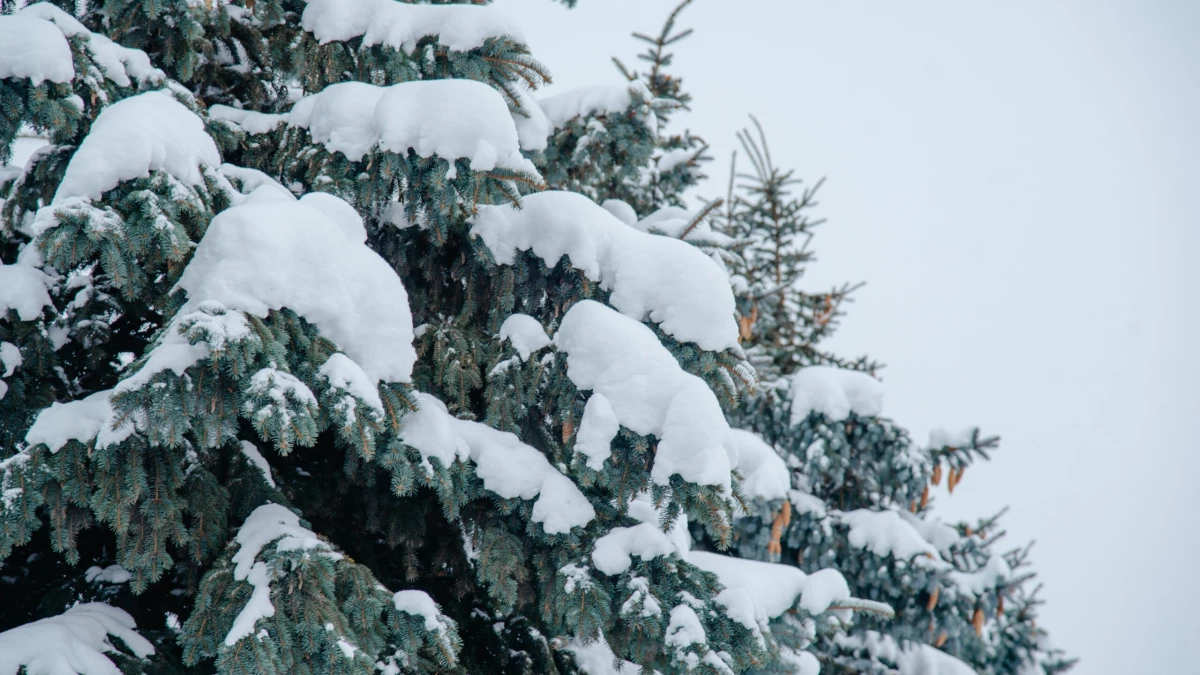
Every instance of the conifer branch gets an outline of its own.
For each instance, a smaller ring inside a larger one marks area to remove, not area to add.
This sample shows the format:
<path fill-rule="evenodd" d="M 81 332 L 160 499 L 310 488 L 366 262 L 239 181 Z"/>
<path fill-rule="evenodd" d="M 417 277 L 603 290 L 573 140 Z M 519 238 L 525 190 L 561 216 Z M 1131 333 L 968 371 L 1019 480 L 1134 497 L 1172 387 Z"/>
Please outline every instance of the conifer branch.
<path fill-rule="evenodd" d="M 695 216 L 691 220 L 687 226 L 679 236 L 678 239 L 686 239 L 687 235 L 705 219 L 710 213 L 724 204 L 724 200 L 719 198 L 708 204 Z"/>

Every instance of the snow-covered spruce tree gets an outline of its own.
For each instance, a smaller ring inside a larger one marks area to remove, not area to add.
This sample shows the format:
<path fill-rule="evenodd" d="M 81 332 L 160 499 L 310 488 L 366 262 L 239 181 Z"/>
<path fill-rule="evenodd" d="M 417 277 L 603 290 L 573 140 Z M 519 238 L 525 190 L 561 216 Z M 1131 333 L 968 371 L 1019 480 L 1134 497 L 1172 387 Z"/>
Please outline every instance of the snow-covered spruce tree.
<path fill-rule="evenodd" d="M 3 176 L 3 239 L 0 243 L 0 354 L 4 364 L 0 389 L 0 441 L 4 467 L 0 472 L 0 558 L 5 558 L 3 613 L 16 622 L 102 591 L 87 583 L 79 551 L 107 545 L 82 532 L 95 520 L 81 491 L 65 483 L 43 484 L 53 470 L 66 477 L 81 448 L 73 446 L 33 471 L 24 437 L 38 412 L 56 401 L 69 400 L 105 387 L 148 341 L 168 307 L 169 270 L 179 265 L 210 215 L 223 206 L 224 199 L 198 171 L 184 184 L 163 173 L 139 176 L 121 186 L 101 186 L 106 158 L 115 148 L 80 144 L 99 125 L 129 131 L 146 122 L 146 115 L 123 124 L 119 115 L 98 121 L 99 111 L 145 88 L 163 85 L 164 73 L 152 67 L 146 55 L 94 34 L 53 5 L 39 4 L 0 19 L 0 98 L 3 102 L 3 154 L 23 124 L 43 132 L 50 142 L 20 171 Z M 87 196 L 107 187 L 117 187 L 103 204 L 93 204 Z M 62 218 L 38 218 L 40 208 L 54 202 Z M 14 547 L 35 537 L 29 548 L 11 556 Z M 159 96 L 151 105 L 179 105 Z M 20 583 L 20 594 L 7 586 Z"/>
<path fill-rule="evenodd" d="M 892 605 L 895 618 L 860 613 L 850 633 L 837 630 L 844 616 L 828 615 L 810 621 L 788 615 L 774 627 L 773 660 L 759 672 L 798 673 L 793 648 L 806 647 L 820 658 L 823 673 L 932 673 L 1016 675 L 1062 672 L 1073 663 L 1047 645 L 1044 631 L 1035 626 L 1036 591 L 1029 591 L 1028 549 L 997 551 L 1002 532 L 997 517 L 951 526 L 933 518 L 929 488 L 946 479 L 952 492 L 967 467 L 996 447 L 998 440 L 971 428 L 961 433 L 934 432 L 927 446 L 914 445 L 906 431 L 882 416 L 882 387 L 873 376 L 877 365 L 864 358 L 845 361 L 824 350 L 820 342 L 831 334 L 854 286 L 843 286 L 818 294 L 804 291 L 801 274 L 813 258 L 809 246 L 817 222 L 810 217 L 819 183 L 809 187 L 773 162 L 756 120 L 755 131 L 738 134 L 752 171 L 738 175 L 717 228 L 735 241 L 731 269 L 738 293 L 740 338 L 761 379 L 732 418 L 743 436 L 741 463 L 748 508 L 735 524 L 735 550 L 746 558 L 793 564 L 808 571 L 832 566 L 846 575 L 852 594 Z"/>
<path fill-rule="evenodd" d="M 394 644 L 413 653 L 456 642 L 452 625 L 425 630 L 439 615 L 405 610 L 401 597 L 382 592 L 366 568 L 340 560 L 327 545 L 305 534 L 290 511 L 273 512 L 252 444 L 233 460 L 212 452 L 232 436 L 228 418 L 198 431 L 200 444 L 186 436 L 191 409 L 137 411 L 139 387 L 163 388 L 164 380 L 146 383 L 158 368 L 177 368 L 180 374 L 171 384 L 211 398 L 215 390 L 187 377 L 186 366 L 211 351 L 210 366 L 240 337 L 241 352 L 228 354 L 235 379 L 263 347 L 281 355 L 282 345 L 265 338 L 278 322 L 270 316 L 254 324 L 212 302 L 191 311 L 175 285 L 215 214 L 245 199 L 217 169 L 220 159 L 187 92 L 153 69 L 144 53 L 117 46 L 51 5 L 33 5 L 0 20 L 0 92 L 15 104 L 12 125 L 30 124 L 46 133 L 53 143 L 5 183 L 4 265 L 0 267 L 4 367 L 3 418 L 4 459 L 0 463 L 0 558 L 4 558 L 4 627 L 39 619 L 0 634 L 0 672 L 111 672 L 114 662 L 128 669 L 179 663 L 174 630 L 192 602 L 185 596 L 229 540 L 229 516 L 247 515 L 250 525 L 239 530 L 241 550 L 259 552 L 277 536 L 255 543 L 250 535 L 281 534 L 271 569 L 291 567 L 291 579 L 308 582 L 310 595 L 332 628 L 324 642 L 351 634 L 379 649 Z M 375 625 L 348 625 L 354 605 L 333 598 L 356 591 L 381 609 Z M 112 388 L 159 331 L 164 347 L 140 360 L 140 371 L 121 382 L 124 403 Z M 108 601 L 159 619 L 139 636 L 130 615 L 100 602 Z M 273 597 L 279 622 L 296 619 L 282 595 Z M 74 115 L 40 115 L 48 100 L 63 102 Z M 194 347 L 179 335 L 179 328 L 205 341 Z M 252 569 L 240 578 L 265 581 L 264 573 Z M 112 658 L 107 634 L 121 639 Z M 166 396 L 155 402 L 170 406 L 180 400 Z"/>
<path fill-rule="evenodd" d="M 729 428 L 721 407 L 735 404 L 737 379 L 751 376 L 739 344 L 733 292 L 721 267 L 690 243 L 641 230 L 577 192 L 543 190 L 549 119 L 527 89 L 546 79 L 511 20 L 488 7 L 410 5 L 391 1 L 157 5 L 113 0 L 78 19 L 46 3 L 0 17 L 0 87 L 5 151 L 25 124 L 47 134 L 52 145 L 5 179 L 0 266 L 0 356 L 3 360 L 0 473 L 0 672 L 410 673 L 737 672 L 765 662 L 772 638 L 766 621 L 794 610 L 806 618 L 880 605 L 853 599 L 841 575 L 690 551 L 689 520 L 719 546 L 732 541 L 742 437 Z M 212 13 L 259 31 L 232 31 L 257 41 L 235 59 L 194 53 L 225 38 Z M 167 45 L 129 16 L 157 20 L 165 15 Z M 221 86 L 250 72 L 271 86 Z M 146 50 L 119 47 L 104 34 L 125 36 Z M 639 160 L 642 176 L 657 150 Z"/>
<path fill-rule="evenodd" d="M 539 101 L 553 127 L 546 150 L 536 159 L 549 187 L 583 193 L 600 204 L 613 199 L 632 207 L 632 211 L 617 203 L 611 206 L 617 216 L 647 217 L 666 207 L 683 207 L 684 193 L 705 178 L 699 167 L 708 160 L 706 143 L 689 131 L 670 133 L 667 128 L 673 113 L 688 109 L 692 96 L 682 87 L 682 78 L 667 71 L 674 58 L 670 48 L 691 34 L 691 29 L 678 30 L 676 24 L 680 14 L 692 1 L 685 0 L 672 11 L 656 36 L 634 33 L 634 38 L 648 46 L 636 59 L 646 64 L 646 70 L 631 69 L 613 58 L 627 85 L 597 85 L 581 90 L 544 98 Z M 660 213 L 657 218 L 666 219 L 669 213 Z M 679 213 L 670 213 L 671 218 L 678 219 Z M 661 232 L 678 236 L 680 232 Z"/>

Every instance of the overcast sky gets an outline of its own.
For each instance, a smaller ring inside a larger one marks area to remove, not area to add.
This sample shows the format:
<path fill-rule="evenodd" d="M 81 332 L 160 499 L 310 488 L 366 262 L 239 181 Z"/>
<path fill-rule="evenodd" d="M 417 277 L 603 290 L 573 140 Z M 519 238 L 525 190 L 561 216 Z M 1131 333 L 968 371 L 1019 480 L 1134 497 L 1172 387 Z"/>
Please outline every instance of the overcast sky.
<path fill-rule="evenodd" d="M 994 461 L 969 471 L 954 495 L 939 494 L 938 507 L 947 517 L 977 517 L 1012 504 L 1007 522 L 1012 544 L 1036 538 L 1035 559 L 1048 601 L 1041 620 L 1058 644 L 1084 659 L 1080 675 L 1195 672 L 1200 526 L 1189 511 L 1197 502 L 1200 361 L 1194 332 L 1200 274 L 1192 260 L 1200 241 L 1196 185 L 1200 163 L 1200 2 L 1065 0 L 954 1 L 698 0 L 681 21 L 697 33 L 679 46 L 675 69 L 695 96 L 694 112 L 683 121 L 710 142 L 718 158 L 709 172 L 723 182 L 734 133 L 754 112 L 767 128 L 774 157 L 810 178 L 828 177 L 820 211 L 829 221 L 815 240 L 820 259 L 809 275 L 814 290 L 845 280 L 867 280 L 834 346 L 845 355 L 867 352 L 886 363 L 887 412 L 924 440 L 930 428 L 977 425 L 1004 438 Z M 675 0 L 583 0 L 570 12 L 546 0 L 498 0 L 523 26 L 534 53 L 557 77 L 551 91 L 619 79 L 608 58 L 616 54 L 629 64 L 637 48 L 628 31 L 654 32 Z"/>

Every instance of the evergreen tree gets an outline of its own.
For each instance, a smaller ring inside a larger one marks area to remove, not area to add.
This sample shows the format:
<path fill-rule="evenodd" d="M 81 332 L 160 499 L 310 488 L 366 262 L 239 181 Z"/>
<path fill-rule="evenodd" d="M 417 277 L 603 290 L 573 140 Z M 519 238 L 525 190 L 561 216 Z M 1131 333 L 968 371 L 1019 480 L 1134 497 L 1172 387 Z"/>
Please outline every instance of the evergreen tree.
<path fill-rule="evenodd" d="M 643 218 L 665 207 L 683 207 L 685 191 L 699 184 L 705 178 L 699 167 L 709 159 L 705 142 L 688 131 L 671 135 L 667 129 L 673 112 L 690 109 L 691 95 L 682 87 L 682 78 L 667 72 L 674 59 L 670 48 L 693 33 L 691 29 L 677 30 L 678 16 L 692 1 L 684 0 L 671 12 L 657 35 L 633 34 L 647 49 L 636 58 L 647 65 L 645 72 L 631 69 L 615 57 L 613 61 L 628 84 L 600 85 L 543 99 L 539 103 L 555 126 L 540 165 L 549 187 L 580 192 L 601 203 L 611 199 L 620 201 L 630 208 L 618 205 L 619 214 L 640 214 Z"/>
<path fill-rule="evenodd" d="M 764 226 L 794 237 L 804 226 L 773 221 L 748 198 L 727 203 L 724 234 L 710 227 L 718 203 L 687 212 L 683 192 L 699 183 L 705 145 L 691 133 L 668 134 L 669 115 L 690 102 L 677 77 L 667 74 L 681 4 L 641 57 L 649 66 L 623 84 L 533 98 L 550 73 L 530 55 L 516 23 L 493 8 L 473 4 L 267 0 L 202 3 L 109 1 L 96 5 L 6 3 L 0 16 L 0 159 L 24 128 L 50 140 L 25 166 L 0 173 L 0 500 L 0 672 L 434 673 L 735 673 L 757 668 L 872 667 L 889 659 L 885 635 L 919 642 L 912 615 L 957 573 L 999 579 L 985 540 L 964 532 L 940 566 L 919 567 L 922 581 L 901 580 L 830 543 L 855 528 L 838 513 L 913 502 L 935 459 L 961 470 L 990 440 L 924 454 L 875 411 L 821 411 L 802 417 L 780 383 L 811 362 L 842 363 L 807 349 L 828 331 L 807 324 L 820 301 L 761 300 Z M 973 601 L 948 594 L 938 609 L 949 650 L 987 672 L 1015 672 L 1038 654 L 1029 599 L 1008 573 L 1008 608 L 1000 609 L 996 584 L 981 583 Z M 784 460 L 754 435 L 729 427 L 726 412 L 772 441 L 813 483 L 764 492 Z M 786 514 L 808 503 L 809 526 L 776 527 L 759 562 L 762 515 Z M 998 638 L 967 640 L 967 607 L 996 612 Z M 817 436 L 835 453 L 852 441 L 872 451 L 841 467 L 810 453 Z M 778 562 L 786 529 L 788 552 L 807 551 L 803 568 Z M 880 633 L 847 633 L 853 615 Z M 735 317 L 764 305 L 749 329 Z M 793 281 L 805 259 L 783 264 Z M 784 174 L 771 197 L 787 201 Z"/>
<path fill-rule="evenodd" d="M 761 672 L 794 672 L 789 662 L 796 647 L 809 647 L 831 673 L 1055 673 L 1068 669 L 1072 663 L 1046 644 L 1044 630 L 1036 628 L 1036 590 L 1029 590 L 1028 548 L 1004 551 L 996 544 L 1003 535 L 997 515 L 971 524 L 946 525 L 934 517 L 929 490 L 945 476 L 952 493 L 968 466 L 987 457 L 999 441 L 972 428 L 960 433 L 934 432 L 926 446 L 914 445 L 906 431 L 882 416 L 882 389 L 874 376 L 879 365 L 863 356 L 849 361 L 826 351 L 820 343 L 833 332 L 856 285 L 844 285 L 819 294 L 804 290 L 803 271 L 814 261 L 810 244 L 818 221 L 811 216 L 820 182 L 808 186 L 773 162 L 761 126 L 754 119 L 754 129 L 737 134 L 752 171 L 735 174 L 717 228 L 738 242 L 731 266 L 739 303 L 741 341 L 759 376 L 758 388 L 748 392 L 732 418 L 758 441 L 763 460 L 744 478 L 751 502 L 735 524 L 737 554 L 750 559 L 788 562 L 808 571 L 832 566 L 845 574 L 854 595 L 886 603 L 895 609 L 894 618 L 860 613 L 850 634 L 813 628 L 787 619 L 775 631 L 774 661 Z M 839 616 L 818 619 L 838 624 Z"/>

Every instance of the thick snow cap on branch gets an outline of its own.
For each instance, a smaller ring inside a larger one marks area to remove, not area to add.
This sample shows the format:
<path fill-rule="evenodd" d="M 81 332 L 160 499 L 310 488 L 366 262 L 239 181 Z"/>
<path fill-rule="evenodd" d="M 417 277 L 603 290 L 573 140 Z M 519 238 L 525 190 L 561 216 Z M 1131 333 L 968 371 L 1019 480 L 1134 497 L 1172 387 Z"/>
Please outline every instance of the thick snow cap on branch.
<path fill-rule="evenodd" d="M 817 657 L 811 652 L 791 649 L 785 646 L 780 651 L 779 659 L 781 663 L 791 668 L 794 675 L 820 675 L 821 669 L 821 664 Z"/>
<path fill-rule="evenodd" d="M 568 376 L 579 389 L 596 391 L 606 398 L 621 425 L 643 435 L 653 434 L 660 439 L 651 476 L 657 485 L 667 485 L 674 473 L 693 484 L 720 486 L 729 495 L 732 466 L 738 462 L 737 443 L 715 396 L 703 380 L 682 370 L 673 356 L 646 326 L 598 302 L 585 300 L 574 305 L 565 315 L 555 338 L 556 347 L 568 355 Z"/>
<path fill-rule="evenodd" d="M 417 590 L 402 590 L 393 595 L 393 605 L 398 610 L 414 616 L 420 616 L 423 620 L 425 629 L 432 632 L 444 633 L 447 629 L 447 624 L 444 616 L 440 611 L 439 607 L 427 593 Z"/>
<path fill-rule="evenodd" d="M 632 555 L 644 559 L 669 555 L 677 550 L 669 535 L 658 528 L 657 523 L 644 522 L 631 527 L 616 527 L 597 540 L 591 557 L 595 568 L 606 575 L 615 575 L 626 571 L 632 564 Z"/>
<path fill-rule="evenodd" d="M 0 378 L 8 377 L 12 375 L 15 371 L 23 362 L 23 358 L 19 349 L 15 344 L 8 342 L 0 341 Z M 0 401 L 4 398 L 7 392 L 8 386 L 2 379 L 0 379 Z"/>
<path fill-rule="evenodd" d="M 801 369 L 791 376 L 791 424 L 799 424 L 812 412 L 822 413 L 836 421 L 844 420 L 852 413 L 861 416 L 877 416 L 882 414 L 883 387 L 880 382 L 866 373 L 827 366 L 810 366 Z"/>
<path fill-rule="evenodd" d="M 848 540 L 852 546 L 870 551 L 881 558 L 891 554 L 898 560 L 917 559 L 919 564 L 936 569 L 945 569 L 951 566 L 940 557 L 937 548 L 923 537 L 914 527 L 896 512 L 891 510 L 874 511 L 866 509 L 859 509 L 854 511 L 839 514 L 838 518 L 850 528 Z"/>
<path fill-rule="evenodd" d="M 35 87 L 45 80 L 58 83 L 64 83 L 73 80 L 75 74 L 71 51 L 65 36 L 54 24 L 36 17 L 18 14 L 0 17 L 0 79 L 17 78 L 28 78 Z"/>
<path fill-rule="evenodd" d="M 525 196 L 520 209 L 509 206 L 481 206 L 471 231 L 485 243 L 500 264 L 512 265 L 518 251 L 530 250 L 549 266 L 555 266 L 565 254 L 571 265 L 611 292 L 610 303 L 622 313 L 639 321 L 649 318 L 669 334 L 683 342 L 694 342 L 705 350 L 738 349 L 734 299 L 726 275 L 716 263 L 697 248 L 676 239 L 648 234 L 632 228 L 586 197 L 572 192 L 552 191 Z"/>
<path fill-rule="evenodd" d="M 251 134 L 263 134 L 274 130 L 277 126 L 288 122 L 290 116 L 286 114 L 269 114 L 217 104 L 209 107 L 208 111 L 210 118 L 231 122 Z"/>
<path fill-rule="evenodd" d="M 52 281 L 43 271 L 34 266 L 20 262 L 14 265 L 6 265 L 0 262 L 0 317 L 6 315 L 10 309 L 15 310 L 21 321 L 33 321 L 38 317 L 44 307 L 53 306 L 46 286 Z"/>
<path fill-rule="evenodd" d="M 277 504 L 269 503 L 256 508 L 244 522 L 235 537 L 240 550 L 231 558 L 235 566 L 234 579 L 243 580 L 247 578 L 258 556 L 266 545 L 275 542 L 276 551 L 319 550 L 325 555 L 339 560 L 341 556 L 314 533 L 301 525 L 298 516 L 288 508 Z"/>
<path fill-rule="evenodd" d="M 476 465 L 476 474 L 483 480 L 485 488 L 506 499 L 518 498 L 529 500 L 536 498 L 531 520 L 541 523 L 548 534 L 566 533 L 573 527 L 585 525 L 595 517 L 594 508 L 572 480 L 555 469 L 540 451 L 524 443 L 514 434 L 493 429 L 485 424 L 453 417 L 442 402 L 431 394 L 419 393 L 418 397 L 419 409 L 409 413 L 401 419 L 400 438 L 404 443 L 416 449 L 424 458 L 435 457 L 446 467 L 456 459 L 465 460 L 469 457 Z"/>
<path fill-rule="evenodd" d="M 686 604 L 681 604 L 671 609 L 669 622 L 664 641 L 667 646 L 682 648 L 695 644 L 707 644 L 707 636 L 701 623 L 693 608 Z"/>
<path fill-rule="evenodd" d="M 53 23 L 66 38 L 81 35 L 89 36 L 88 50 L 106 78 L 121 86 L 130 86 L 135 80 L 142 83 L 158 82 L 165 79 L 165 75 L 160 69 L 153 67 L 149 56 L 139 49 L 125 47 L 114 42 L 105 35 L 89 31 L 83 24 L 60 8 L 47 2 L 40 2 L 28 6 L 14 15 L 35 17 Z"/>
<path fill-rule="evenodd" d="M 97 566 L 89 567 L 85 572 L 85 578 L 90 583 L 100 583 L 121 584 L 126 583 L 132 578 L 132 574 L 122 566 L 118 565 L 111 565 L 104 568 Z"/>
<path fill-rule="evenodd" d="M 55 402 L 48 408 L 41 411 L 26 434 L 25 440 L 29 445 L 44 444 L 53 452 L 57 452 L 71 439 L 87 444 L 96 439 L 99 449 L 124 441 L 134 432 L 133 425 L 128 422 L 114 429 L 112 425 L 114 414 L 110 401 L 111 390 L 104 390 L 82 399 L 65 403 Z"/>
<path fill-rule="evenodd" d="M 333 85 L 296 103 L 289 115 L 290 124 L 308 129 L 314 141 L 321 143 L 331 152 L 341 151 L 351 161 L 358 161 L 374 146 L 393 153 L 404 154 L 411 148 L 422 157 L 439 156 L 451 162 L 458 158 L 469 158 L 472 170 L 485 171 L 501 168 L 539 176 L 535 166 L 521 155 L 519 136 L 508 107 L 500 93 L 483 83 L 472 80 L 449 79 L 405 82 L 386 88 L 359 82 L 346 82 Z"/>
<path fill-rule="evenodd" d="M 750 560 L 706 552 L 695 551 L 688 554 L 687 561 L 700 568 L 715 574 L 726 588 L 744 591 L 752 600 L 757 619 L 766 620 L 778 617 L 796 605 L 815 615 L 824 612 L 837 603 L 851 599 L 847 583 L 840 573 L 831 569 L 821 570 L 809 576 L 794 566 Z"/>
<path fill-rule="evenodd" d="M 417 5 L 385 0 L 310 0 L 301 17 L 301 26 L 323 44 L 333 41 L 344 41 L 362 36 L 364 47 L 379 45 L 411 51 L 420 39 L 427 36 L 437 36 L 437 44 L 455 51 L 465 51 L 483 46 L 487 39 L 507 37 L 521 44 L 525 41 L 519 25 L 504 13 L 492 7 L 471 5 L 437 6 Z"/>
<path fill-rule="evenodd" d="M 161 81 L 165 76 L 162 71 L 152 66 L 149 57 L 141 50 L 124 47 L 113 42 L 107 36 L 92 33 L 81 23 L 58 7 L 49 3 L 41 2 L 26 7 L 12 15 L 0 17 L 0 79 L 11 77 L 29 78 L 35 86 L 44 80 L 60 83 L 72 81 L 75 75 L 73 59 L 66 38 L 81 35 L 88 36 L 88 50 L 106 78 L 121 86 L 130 86 L 133 80 L 144 82 Z"/>
<path fill-rule="evenodd" d="M 584 411 L 576 436 L 575 450 L 587 457 L 586 466 L 597 471 L 602 470 L 604 461 L 611 456 L 611 443 L 619 432 L 620 423 L 607 398 L 602 394 L 595 392 L 587 400 Z"/>
<path fill-rule="evenodd" d="M 738 447 L 739 457 L 737 467 L 743 476 L 742 487 L 748 497 L 767 500 L 786 499 L 791 488 L 791 473 L 782 457 L 758 435 L 752 432 L 740 429 L 732 429 Z"/>
<path fill-rule="evenodd" d="M 103 603 L 86 603 L 74 606 L 61 614 L 23 625 L 0 633 L 0 675 L 15 675 L 22 669 L 32 675 L 121 675 L 121 671 L 106 654 L 116 651 L 108 636 L 115 637 L 138 658 L 146 658 L 155 653 L 153 645 L 136 632 L 136 622 L 126 612 Z"/>
<path fill-rule="evenodd" d="M 319 368 L 318 375 L 328 381 L 332 389 L 342 392 L 343 397 L 350 397 L 349 402 L 343 398 L 341 405 L 347 410 L 352 410 L 357 404 L 354 399 L 362 401 L 382 420 L 385 411 L 383 403 L 376 386 L 357 363 L 342 353 L 335 353 Z"/>
<path fill-rule="evenodd" d="M 517 313 L 509 316 L 503 323 L 497 336 L 501 340 L 508 340 L 523 360 L 528 359 L 531 354 L 551 344 L 551 340 L 546 334 L 544 329 L 538 321 L 529 315 Z"/>
<path fill-rule="evenodd" d="M 628 506 L 628 515 L 642 523 L 648 523 L 660 527 L 664 517 L 663 509 L 655 505 L 651 492 L 647 489 L 640 492 L 631 499 Z M 688 530 L 686 515 L 681 513 L 676 518 L 666 533 L 676 551 L 684 558 L 691 548 L 691 536 Z"/>
<path fill-rule="evenodd" d="M 644 83 L 638 81 L 609 85 L 591 85 L 567 91 L 542 98 L 538 102 L 546 117 L 555 127 L 563 127 L 572 119 L 594 114 L 603 115 L 625 113 L 633 104 L 636 96 L 643 102 L 649 103 L 654 97 Z"/>
<path fill-rule="evenodd" d="M 367 242 L 366 229 L 362 218 L 354 208 L 344 200 L 332 194 L 320 192 L 311 192 L 302 196 L 299 201 L 303 205 L 317 209 L 338 226 L 349 241 L 362 244 Z"/>
<path fill-rule="evenodd" d="M 71 159 L 50 208 L 76 197 L 96 199 L 122 182 L 145 176 L 155 170 L 162 170 L 185 184 L 196 185 L 203 183 L 202 166 L 217 168 L 220 164 L 219 152 L 200 118 L 165 90 L 157 90 L 126 98 L 104 109 L 93 123 L 91 130 Z"/>
<path fill-rule="evenodd" d="M 548 137 L 553 131 L 553 126 L 538 103 L 524 87 L 517 87 L 515 91 L 519 109 L 511 113 L 520 138 L 521 149 L 531 152 L 545 150 L 548 144 Z"/>
<path fill-rule="evenodd" d="M 224 211 L 214 218 L 177 285 L 188 293 L 188 302 L 180 311 L 181 316 L 214 300 L 227 308 L 265 317 L 269 311 L 286 307 L 305 317 L 356 362 L 372 381 L 409 381 L 416 355 L 407 293 L 393 268 L 361 241 L 361 229 L 330 219 L 332 196 L 322 196 L 320 201 L 294 200 L 281 193 L 278 199 L 251 201 Z"/>
<path fill-rule="evenodd" d="M 522 150 L 533 152 L 544 150 L 547 146 L 548 137 L 553 128 L 536 101 L 522 87 L 514 90 L 521 108 L 508 111 L 518 135 L 519 145 Z M 209 117 L 233 124 L 250 134 L 264 134 L 270 132 L 280 125 L 290 123 L 291 113 L 275 114 L 264 113 L 222 105 L 212 105 L 209 109 Z M 311 122 L 311 113 L 302 106 L 297 117 L 302 120 L 307 114 Z M 353 127 L 355 130 L 366 129 L 366 125 Z M 373 133 L 373 129 L 366 132 L 357 131 L 354 133 Z M 355 147 L 352 142 L 349 146 L 351 153 Z"/>

